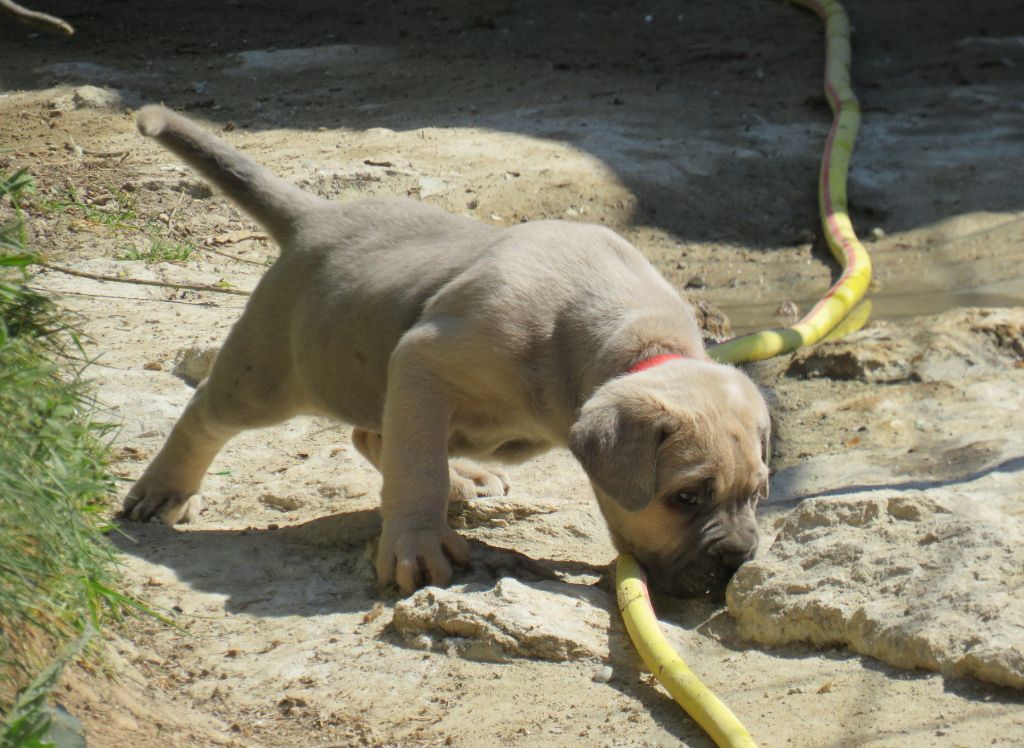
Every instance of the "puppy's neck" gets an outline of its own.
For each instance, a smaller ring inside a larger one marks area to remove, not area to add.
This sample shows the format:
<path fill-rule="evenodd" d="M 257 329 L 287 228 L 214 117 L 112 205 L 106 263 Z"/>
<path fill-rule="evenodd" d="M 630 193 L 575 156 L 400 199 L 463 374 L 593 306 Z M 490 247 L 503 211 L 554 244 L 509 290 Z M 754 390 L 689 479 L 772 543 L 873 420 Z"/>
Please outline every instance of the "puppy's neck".
<path fill-rule="evenodd" d="M 682 354 L 676 353 L 666 353 L 645 358 L 637 362 L 628 369 L 626 373 L 631 374 L 646 370 L 670 361 L 685 358 Z"/>
<path fill-rule="evenodd" d="M 642 362 L 666 355 L 677 356 L 686 360 L 703 360 L 705 355 L 698 327 L 692 317 L 678 314 L 673 310 L 668 312 L 644 310 L 627 316 L 615 328 L 603 330 L 601 335 L 583 339 L 593 346 L 576 346 L 573 350 L 575 367 L 569 380 L 573 383 L 570 394 L 573 418 L 581 406 L 603 385 L 625 375 Z M 662 361 L 679 361 L 674 358 Z"/>

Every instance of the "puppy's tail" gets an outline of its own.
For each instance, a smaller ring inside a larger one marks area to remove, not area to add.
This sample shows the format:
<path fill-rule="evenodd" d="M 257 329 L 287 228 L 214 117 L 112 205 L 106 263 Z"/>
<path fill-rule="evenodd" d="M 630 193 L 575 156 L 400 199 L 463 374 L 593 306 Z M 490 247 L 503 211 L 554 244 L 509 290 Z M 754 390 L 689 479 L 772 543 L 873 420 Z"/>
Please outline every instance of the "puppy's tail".
<path fill-rule="evenodd" d="M 318 203 L 320 199 L 300 189 L 261 166 L 213 135 L 186 118 L 159 106 L 152 105 L 141 108 L 136 120 L 138 129 L 143 135 L 154 138 L 197 170 L 268 231 L 279 244 L 285 244 L 292 235 L 299 218 Z"/>

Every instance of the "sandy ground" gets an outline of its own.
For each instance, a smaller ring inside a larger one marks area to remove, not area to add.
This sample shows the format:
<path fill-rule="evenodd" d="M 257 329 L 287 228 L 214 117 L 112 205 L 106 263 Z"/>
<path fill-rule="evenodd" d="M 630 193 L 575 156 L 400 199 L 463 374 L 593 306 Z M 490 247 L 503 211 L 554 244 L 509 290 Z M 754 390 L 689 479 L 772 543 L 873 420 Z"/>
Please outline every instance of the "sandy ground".
<path fill-rule="evenodd" d="M 32 242 L 55 264 L 92 274 L 249 290 L 275 252 L 252 224 L 167 154 L 135 134 L 131 109 L 158 100 L 206 121 L 233 143 L 288 178 L 326 196 L 406 195 L 499 225 L 547 217 L 607 224 L 635 243 L 683 293 L 723 308 L 738 331 L 787 322 L 785 301 L 807 310 L 836 274 L 816 228 L 815 179 L 829 114 L 820 90 L 822 32 L 817 18 L 781 3 L 467 3 L 229 3 L 212 7 L 189 0 L 174 4 L 52 2 L 46 6 L 79 28 L 70 41 L 37 36 L 0 19 L 0 166 L 31 168 L 39 190 L 30 207 Z M 499 664 L 407 647 L 388 627 L 395 599 L 375 587 L 368 559 L 379 479 L 350 446 L 345 428 L 322 420 L 301 419 L 233 440 L 214 465 L 203 489 L 208 509 L 193 527 L 126 526 L 124 586 L 174 617 L 180 629 L 137 620 L 112 641 L 108 673 L 77 670 L 62 685 L 62 702 L 85 722 L 92 745 L 710 745 L 701 732 L 650 679 L 629 649 L 608 652 L 615 673 L 609 684 L 591 682 L 600 661 L 548 663 L 522 658 Z M 856 33 L 854 83 L 863 101 L 864 123 L 849 184 L 854 225 L 873 242 L 876 316 L 895 321 L 956 306 L 1024 304 L 1021 270 L 1024 142 L 1024 47 L 1020 42 L 1024 10 L 990 0 L 969 4 L 850 2 Z M 665 601 L 658 608 L 691 665 L 746 723 L 761 745 L 1015 745 L 1024 737 L 1019 697 L 996 688 L 895 669 L 837 650 L 760 650 L 741 641 L 723 607 Z M 107 282 L 46 271 L 35 281 L 82 315 L 100 398 L 120 422 L 118 471 L 128 482 L 157 450 L 192 389 L 171 371 L 182 349 L 218 343 L 245 303 L 242 296 Z M 614 554 L 581 471 L 565 453 L 555 453 L 512 470 L 515 513 L 469 527 L 486 579 L 529 575 L 536 565 L 574 584 L 595 584 Z M 778 395 L 776 469 L 857 446 L 860 414 L 831 404 L 879 394 L 866 384 L 787 380 L 771 362 L 754 371 Z M 96 106 L 82 84 L 115 90 L 121 103 Z M 768 507 L 762 521 L 769 533 L 785 509 Z M 186 259 L 168 260 L 186 243 L 195 247 Z M 900 442 L 880 431 L 872 448 Z"/>

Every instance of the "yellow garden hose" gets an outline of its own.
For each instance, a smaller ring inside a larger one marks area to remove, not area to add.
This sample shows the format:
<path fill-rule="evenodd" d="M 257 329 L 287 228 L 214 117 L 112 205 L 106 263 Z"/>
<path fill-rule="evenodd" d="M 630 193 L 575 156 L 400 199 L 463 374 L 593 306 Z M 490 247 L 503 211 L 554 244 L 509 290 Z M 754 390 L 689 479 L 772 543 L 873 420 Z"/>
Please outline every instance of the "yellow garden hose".
<path fill-rule="evenodd" d="M 855 235 L 847 211 L 846 186 L 850 156 L 859 125 L 859 104 L 850 86 L 850 22 L 841 4 L 832 0 L 788 0 L 812 10 L 824 21 L 826 38 L 825 91 L 834 115 L 820 170 L 819 203 L 822 224 L 827 243 L 844 271 L 838 280 L 812 310 L 793 326 L 747 334 L 708 348 L 708 355 L 721 362 L 739 363 L 764 359 L 854 331 L 864 324 L 870 311 L 869 302 L 859 305 L 871 282 L 870 256 Z M 621 554 L 616 565 L 617 603 L 630 635 L 645 664 L 689 715 L 702 727 L 720 748 L 748 748 L 756 744 L 732 712 L 699 680 L 663 637 L 649 598 L 644 573 L 632 555 Z"/>
<path fill-rule="evenodd" d="M 718 361 L 736 363 L 766 359 L 822 340 L 841 322 L 862 299 L 870 284 L 871 268 L 869 255 L 855 234 L 847 212 L 846 185 L 850 159 L 860 120 L 859 104 L 850 84 L 851 53 L 849 20 L 841 4 L 832 0 L 789 0 L 816 12 L 825 23 L 826 55 L 824 90 L 834 114 L 821 165 L 819 180 L 819 209 L 825 237 L 831 251 L 843 269 L 841 276 L 814 308 L 793 326 L 762 331 L 738 337 L 708 348 L 708 355 Z"/>
<path fill-rule="evenodd" d="M 631 555 L 623 554 L 618 557 L 616 573 L 618 607 L 625 621 L 627 629 L 643 661 L 674 698 L 711 737 L 717 745 L 733 748 L 752 748 L 755 744 L 745 728 L 726 706 L 704 685 L 675 652 L 662 634 L 650 602 L 642 569 Z"/>

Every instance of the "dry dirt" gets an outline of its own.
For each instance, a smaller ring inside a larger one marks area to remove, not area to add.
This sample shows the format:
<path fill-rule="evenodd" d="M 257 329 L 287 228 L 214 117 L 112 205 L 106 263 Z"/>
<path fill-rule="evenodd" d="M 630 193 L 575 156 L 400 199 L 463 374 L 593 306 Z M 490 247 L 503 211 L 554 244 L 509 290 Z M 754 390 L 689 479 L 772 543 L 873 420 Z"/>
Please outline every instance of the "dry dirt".
<path fill-rule="evenodd" d="M 782 3 L 748 0 L 731 3 L 362 2 L 54 2 L 36 7 L 69 19 L 79 32 L 67 41 L 36 35 L 0 17 L 0 148 L 0 170 L 29 166 L 39 186 L 28 208 L 32 243 L 53 264 L 90 274 L 249 290 L 275 252 L 252 224 L 167 154 L 134 133 L 132 109 L 158 100 L 207 122 L 238 147 L 297 183 L 343 201 L 371 194 L 407 195 L 500 225 L 544 217 L 605 223 L 636 243 L 681 292 L 723 308 L 738 331 L 784 323 L 785 301 L 805 311 L 836 275 L 816 228 L 815 185 L 820 151 L 830 116 L 821 92 L 822 30 L 816 17 Z M 84 722 L 91 745 L 507 745 L 530 746 L 711 744 L 643 670 L 611 615 L 607 657 L 548 662 L 522 657 L 494 663 L 416 647 L 389 627 L 396 598 L 375 588 L 366 550 L 375 535 L 378 478 L 349 445 L 346 428 L 313 418 L 236 438 L 220 456 L 203 486 L 208 509 L 192 528 L 125 525 L 123 586 L 173 617 L 178 629 L 140 619 L 112 638 L 106 672 L 69 672 L 58 699 Z M 852 218 L 875 258 L 875 317 L 897 321 L 962 305 L 1023 304 L 1024 195 L 1019 178 L 1024 156 L 1024 9 L 1018 3 L 849 2 L 855 29 L 854 85 L 863 100 L 864 122 L 850 178 Z M 765 746 L 1015 745 L 1024 740 L 1021 698 L 1011 690 L 890 667 L 841 649 L 765 648 L 743 641 L 722 606 L 660 600 L 659 612 L 688 661 Z M 192 389 L 171 371 L 182 350 L 219 342 L 245 302 L 240 295 L 95 280 L 48 270 L 34 280 L 82 315 L 100 398 L 121 424 L 117 470 L 129 482 L 158 448 Z M 579 586 L 595 584 L 614 555 L 580 469 L 558 452 L 513 470 L 512 506 L 466 519 L 482 581 L 552 575 Z M 816 457 L 902 447 L 900 432 L 864 432 L 863 412 L 827 404 L 879 396 L 886 384 L 786 378 L 784 362 L 757 367 L 756 375 L 777 392 L 776 470 Z M 783 502 L 763 514 L 769 534 L 793 504 Z M 610 683 L 591 681 L 604 659 L 614 666 Z M 113 102 L 81 86 L 115 92 Z"/>

